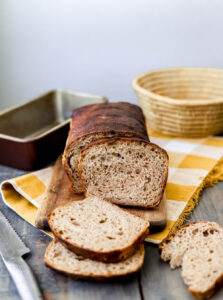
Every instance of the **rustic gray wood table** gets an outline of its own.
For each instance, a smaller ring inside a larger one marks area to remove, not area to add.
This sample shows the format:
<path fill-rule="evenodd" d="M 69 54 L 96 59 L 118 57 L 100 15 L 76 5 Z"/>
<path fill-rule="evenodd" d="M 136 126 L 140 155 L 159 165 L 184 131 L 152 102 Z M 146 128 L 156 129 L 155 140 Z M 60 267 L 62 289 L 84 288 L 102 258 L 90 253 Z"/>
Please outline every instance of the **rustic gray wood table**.
<path fill-rule="evenodd" d="M 185 300 L 194 299 L 189 293 L 180 276 L 180 269 L 170 271 L 169 264 L 161 261 L 157 250 L 157 246 L 146 244 L 146 253 L 145 262 L 141 274 L 133 280 L 123 283 L 112 283 L 108 284 L 88 282 L 82 282 L 74 281 L 45 267 L 43 261 L 44 252 L 50 240 L 50 238 L 40 231 L 24 221 L 0 201 L 0 210 L 4 213 L 27 246 L 31 249 L 31 253 L 26 256 L 26 261 L 31 268 L 37 280 L 45 299 L 68 300 L 75 299 L 79 300 L 86 299 L 99 300 L 103 299 L 107 300 L 122 299 L 170 300 L 175 299 Z M 200 199 L 199 204 L 191 215 L 188 221 L 203 220 L 215 221 L 223 225 L 223 181 L 217 185 L 206 189 Z M 0 258 L 0 300 L 16 300 L 20 299 L 14 284 L 10 277 L 8 272 Z M 24 174 L 24 172 L 3 166 L 0 166 L 0 182 L 4 180 Z M 212 299 L 223 299 L 223 289 Z"/>

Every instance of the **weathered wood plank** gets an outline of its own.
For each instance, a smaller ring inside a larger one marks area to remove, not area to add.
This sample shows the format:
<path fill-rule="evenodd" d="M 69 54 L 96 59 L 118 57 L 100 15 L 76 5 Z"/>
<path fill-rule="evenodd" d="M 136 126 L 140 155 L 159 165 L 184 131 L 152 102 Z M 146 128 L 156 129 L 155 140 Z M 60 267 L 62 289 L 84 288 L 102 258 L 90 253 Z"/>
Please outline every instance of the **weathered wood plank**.
<path fill-rule="evenodd" d="M 185 286 L 181 277 L 181 269 L 171 270 L 168 263 L 162 262 L 156 246 L 152 245 L 146 245 L 146 257 L 141 276 L 141 280 L 144 299 L 153 300 L 173 300 L 177 299 L 184 300 L 190 300 L 194 299 L 188 291 L 186 286 Z M 223 181 L 217 185 L 206 189 L 201 197 L 198 205 L 190 216 L 188 220 L 189 221 L 205 220 L 218 222 L 219 224 L 223 225 Z M 223 299 L 223 288 L 212 299 L 218 300 Z"/>

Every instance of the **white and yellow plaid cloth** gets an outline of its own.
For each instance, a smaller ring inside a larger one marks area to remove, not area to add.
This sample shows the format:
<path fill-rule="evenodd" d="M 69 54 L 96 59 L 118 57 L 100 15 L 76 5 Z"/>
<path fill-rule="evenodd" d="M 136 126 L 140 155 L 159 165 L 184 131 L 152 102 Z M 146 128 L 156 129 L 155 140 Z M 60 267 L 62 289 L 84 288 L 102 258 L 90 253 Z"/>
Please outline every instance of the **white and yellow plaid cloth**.
<path fill-rule="evenodd" d="M 150 132 L 151 142 L 156 143 L 167 151 L 169 156 L 169 175 L 166 189 L 167 207 L 167 226 L 162 232 L 150 235 L 146 240 L 157 244 L 165 238 L 169 232 L 173 230 L 178 226 L 182 224 L 186 217 L 193 209 L 197 203 L 200 191 L 206 186 L 216 184 L 219 180 L 223 180 L 223 138 L 219 137 L 211 137 L 200 139 L 189 139 L 175 138 L 159 134 L 155 132 Z M 34 226 L 35 216 L 45 190 L 50 181 L 53 168 L 49 167 L 23 176 L 4 181 L 1 185 L 1 190 L 3 201 L 12 209 Z"/>

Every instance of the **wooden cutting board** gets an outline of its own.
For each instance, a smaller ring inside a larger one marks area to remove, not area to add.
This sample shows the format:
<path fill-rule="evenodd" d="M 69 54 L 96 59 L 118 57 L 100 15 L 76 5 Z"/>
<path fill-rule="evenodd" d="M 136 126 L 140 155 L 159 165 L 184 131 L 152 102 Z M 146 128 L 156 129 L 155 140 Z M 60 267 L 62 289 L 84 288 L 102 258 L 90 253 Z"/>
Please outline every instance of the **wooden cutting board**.
<path fill-rule="evenodd" d="M 66 174 L 62 165 L 62 155 L 57 160 L 54 168 L 50 183 L 46 190 L 36 216 L 35 223 L 38 228 L 47 230 L 49 229 L 47 217 L 52 210 L 58 206 L 65 204 L 71 201 L 81 200 L 84 199 L 84 195 L 79 195 L 74 193 L 71 187 L 71 184 Z M 139 216 L 145 219 L 150 222 L 150 232 L 156 232 L 160 231 L 165 227 L 166 223 L 167 216 L 166 209 L 166 200 L 164 196 L 160 204 L 157 208 L 150 209 L 126 208 L 129 212 Z"/>

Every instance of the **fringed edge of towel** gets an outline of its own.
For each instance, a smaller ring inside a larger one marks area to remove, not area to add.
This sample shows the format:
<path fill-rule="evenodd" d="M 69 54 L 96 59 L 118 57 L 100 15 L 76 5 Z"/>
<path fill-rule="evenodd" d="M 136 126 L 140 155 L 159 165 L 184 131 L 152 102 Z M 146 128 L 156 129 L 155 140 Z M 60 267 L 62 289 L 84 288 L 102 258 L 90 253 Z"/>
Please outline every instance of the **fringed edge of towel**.
<path fill-rule="evenodd" d="M 200 186 L 199 186 L 191 197 L 178 219 L 172 227 L 168 235 L 172 233 L 186 221 L 188 217 L 192 212 L 199 201 L 199 198 L 201 194 L 205 187 L 213 186 L 223 179 L 223 156 L 215 165 L 211 171 L 209 173 L 204 179 Z"/>

